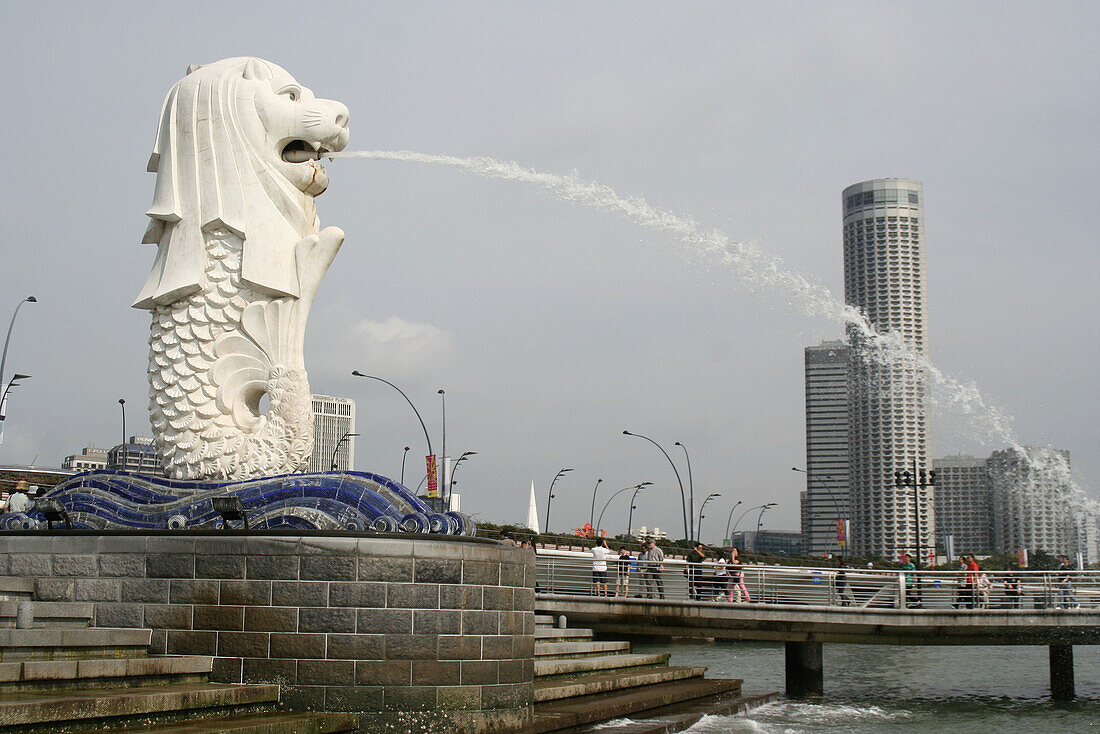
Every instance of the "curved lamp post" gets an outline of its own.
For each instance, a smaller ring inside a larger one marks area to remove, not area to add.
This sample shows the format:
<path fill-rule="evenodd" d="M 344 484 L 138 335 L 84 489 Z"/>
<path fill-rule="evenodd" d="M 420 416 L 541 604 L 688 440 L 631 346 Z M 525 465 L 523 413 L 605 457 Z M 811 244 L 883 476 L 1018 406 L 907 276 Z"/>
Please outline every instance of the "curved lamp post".
<path fill-rule="evenodd" d="M 701 542 L 701 535 L 702 521 L 705 516 L 703 512 L 707 504 L 713 499 L 722 495 L 719 493 L 710 493 L 702 503 L 699 510 L 698 519 L 696 526 L 698 533 L 697 541 Z"/>
<path fill-rule="evenodd" d="M 652 483 L 646 483 L 644 484 L 636 485 L 634 493 L 631 498 L 628 516 L 627 537 L 629 540 L 632 536 L 632 514 L 634 509 L 636 509 L 635 502 L 637 494 L 641 491 L 645 490 L 647 485 Z"/>
<path fill-rule="evenodd" d="M 846 519 L 840 508 L 839 503 L 831 488 L 826 483 L 823 477 L 813 474 L 806 470 L 803 470 L 797 467 L 791 467 L 791 470 L 806 475 L 808 484 L 816 479 L 825 490 L 836 510 L 838 519 L 845 521 Z M 844 557 L 845 546 L 841 546 L 841 557 Z M 811 520 L 811 532 L 812 530 L 812 518 Z"/>
<path fill-rule="evenodd" d="M 599 485 L 603 482 L 603 478 L 597 480 L 593 490 L 591 503 L 589 524 L 592 525 L 594 518 L 594 508 L 596 497 L 597 492 Z M 593 529 L 596 530 L 596 529 L 593 525 Z"/>
<path fill-rule="evenodd" d="M 353 376 L 374 380 L 385 383 L 399 392 L 413 410 L 416 415 L 424 433 L 429 457 L 434 457 L 434 453 L 431 446 L 431 440 L 421 415 L 407 395 L 398 387 L 394 384 L 382 378 L 375 376 L 367 375 L 356 370 L 352 372 Z M 435 460 L 431 458 L 425 460 L 431 462 Z"/>
<path fill-rule="evenodd" d="M 17 306 L 14 312 L 6 334 L 2 355 L 0 355 L 0 385 L 3 385 L 4 370 L 6 363 L 6 358 L 11 335 L 16 318 L 21 307 L 26 303 L 37 303 L 36 297 L 32 295 L 24 298 Z"/>
<path fill-rule="evenodd" d="M 689 499 L 690 515 L 694 521 L 694 499 L 692 473 L 690 459 L 687 449 L 681 442 L 677 441 L 673 445 L 680 446 L 684 452 L 687 465 L 689 482 Z M 693 523 L 690 529 L 691 533 L 691 538 L 695 540 L 699 540 L 698 535 L 701 535 L 701 530 L 697 530 L 698 523 Z"/>
<path fill-rule="evenodd" d="M 405 446 L 403 450 L 401 466 L 401 477 L 400 482 L 404 487 L 405 461 L 407 454 L 410 449 L 410 446 Z"/>
<path fill-rule="evenodd" d="M 767 503 L 760 508 L 760 512 L 758 516 L 758 521 L 755 535 L 754 536 L 754 552 L 758 560 L 759 552 L 758 548 L 759 544 L 759 535 L 762 522 L 762 517 L 766 510 L 776 505 L 778 503 Z"/>
<path fill-rule="evenodd" d="M 732 544 L 732 533 L 735 533 L 737 527 L 742 519 L 750 512 L 754 510 L 760 509 L 764 507 L 764 505 L 759 506 L 755 506 L 748 508 L 742 512 L 734 523 L 731 532 L 730 538 Z"/>
<path fill-rule="evenodd" d="M 728 517 L 727 522 L 724 539 L 725 540 L 731 541 L 732 539 L 730 535 L 730 522 L 731 522 L 733 513 L 737 508 L 744 501 L 738 500 L 731 509 Z"/>
<path fill-rule="evenodd" d="M 0 397 L 0 421 L 5 420 L 5 415 L 4 411 L 6 402 L 7 395 L 11 389 L 20 386 L 19 380 L 24 379 L 30 379 L 31 375 L 16 373 L 11 379 Z"/>
<path fill-rule="evenodd" d="M 597 520 L 596 526 L 602 526 L 602 519 L 608 507 L 613 499 L 619 494 L 640 487 L 647 487 L 652 485 L 652 482 L 644 482 L 637 485 L 632 485 L 616 491 L 611 496 L 605 503 Z M 628 536 L 629 534 L 629 527 L 628 529 Z"/>
<path fill-rule="evenodd" d="M 446 421 L 445 392 L 442 388 L 437 391 L 441 398 L 442 408 L 442 419 L 441 428 L 442 436 L 441 459 L 445 476 L 446 474 L 446 462 L 447 458 L 446 449 Z M 448 492 L 448 488 L 446 485 L 440 494 L 445 498 Z M 449 484 L 449 476 L 444 477 Z"/>
<path fill-rule="evenodd" d="M 445 506 L 448 510 L 450 507 L 451 489 L 454 483 L 454 474 L 460 464 L 471 456 L 477 455 L 477 452 L 470 451 L 466 451 L 452 464 L 448 483 L 447 500 Z"/>
<path fill-rule="evenodd" d="M 657 447 L 662 453 L 668 461 L 674 472 L 681 494 L 685 539 L 691 539 L 684 489 L 680 475 L 673 461 L 666 451 L 653 439 L 641 434 L 633 433 L 628 430 L 624 430 L 623 435 L 633 436 L 645 439 Z"/>
<path fill-rule="evenodd" d="M 342 443 L 350 438 L 359 436 L 362 434 L 350 432 L 345 432 L 337 442 L 332 454 L 331 467 L 332 472 L 337 470 L 337 462 L 336 460 L 337 454 Z"/>
<path fill-rule="evenodd" d="M 548 496 L 546 516 L 546 522 L 544 526 L 544 532 L 549 535 L 549 522 L 551 501 L 554 497 L 553 490 L 556 481 L 569 472 L 574 470 L 571 468 L 561 468 L 558 472 L 552 482 L 548 491 Z"/>

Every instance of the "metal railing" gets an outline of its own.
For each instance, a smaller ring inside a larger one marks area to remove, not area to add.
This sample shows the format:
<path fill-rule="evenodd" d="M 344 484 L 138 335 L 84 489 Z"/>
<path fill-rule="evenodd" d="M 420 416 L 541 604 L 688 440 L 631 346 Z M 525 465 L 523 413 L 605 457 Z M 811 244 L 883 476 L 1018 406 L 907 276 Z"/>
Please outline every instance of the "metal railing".
<path fill-rule="evenodd" d="M 707 562 L 693 567 L 679 560 L 666 560 L 661 571 L 634 557 L 624 563 L 611 556 L 602 580 L 609 596 L 726 603 L 757 603 L 886 609 L 979 610 L 1018 612 L 1046 609 L 1100 609 L 1100 572 L 1094 571 L 913 571 L 772 566 L 743 563 L 740 579 L 735 568 Z M 543 550 L 536 558 L 539 593 L 592 596 L 597 594 L 591 554 Z"/>

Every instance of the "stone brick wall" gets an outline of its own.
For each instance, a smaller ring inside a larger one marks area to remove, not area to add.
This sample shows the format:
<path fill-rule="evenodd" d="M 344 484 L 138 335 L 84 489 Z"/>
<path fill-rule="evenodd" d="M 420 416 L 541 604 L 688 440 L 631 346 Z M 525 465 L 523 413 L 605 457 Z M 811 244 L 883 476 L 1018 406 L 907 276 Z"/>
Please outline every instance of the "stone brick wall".
<path fill-rule="evenodd" d="M 295 710 L 364 712 L 364 729 L 446 724 L 448 731 L 509 729 L 529 723 L 532 698 L 534 631 L 534 555 L 528 551 L 477 538 L 438 538 L 267 531 L 263 533 L 149 534 L 119 533 L 0 534 L 0 576 L 34 577 L 38 600 L 94 602 L 96 626 L 152 628 L 152 652 L 215 656 L 214 679 L 225 682 L 272 682 L 282 684 L 282 706 Z"/>

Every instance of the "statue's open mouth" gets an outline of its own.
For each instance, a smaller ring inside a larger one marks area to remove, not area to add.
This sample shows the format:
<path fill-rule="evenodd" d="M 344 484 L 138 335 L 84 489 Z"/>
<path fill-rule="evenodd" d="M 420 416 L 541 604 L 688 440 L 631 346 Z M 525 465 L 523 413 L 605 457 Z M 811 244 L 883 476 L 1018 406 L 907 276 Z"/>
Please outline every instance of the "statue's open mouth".
<path fill-rule="evenodd" d="M 305 140 L 299 139 L 295 139 L 290 142 L 282 149 L 281 158 L 286 162 L 294 164 L 303 163 L 313 160 L 318 160 L 330 151 L 322 146 L 318 143 L 311 143 Z"/>

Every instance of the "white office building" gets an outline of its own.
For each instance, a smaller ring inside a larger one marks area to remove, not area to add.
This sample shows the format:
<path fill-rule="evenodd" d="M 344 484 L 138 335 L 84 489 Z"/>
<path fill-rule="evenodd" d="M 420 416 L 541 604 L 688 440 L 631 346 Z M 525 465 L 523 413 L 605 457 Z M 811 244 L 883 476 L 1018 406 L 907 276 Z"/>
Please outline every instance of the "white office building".
<path fill-rule="evenodd" d="M 309 464 L 309 472 L 319 472 L 332 470 L 334 462 L 338 470 L 354 469 L 354 445 L 355 437 L 347 435 L 355 432 L 355 403 L 352 399 L 314 394 L 312 400 L 314 423 L 314 445 Z"/>
<path fill-rule="evenodd" d="M 895 363 L 887 363 L 866 359 L 871 352 L 856 330 L 850 329 L 849 501 L 851 508 L 854 551 L 894 559 L 902 552 L 931 551 L 935 535 L 934 489 L 928 486 L 915 496 L 912 488 L 895 488 L 894 475 L 898 471 L 928 470 L 925 374 L 920 370 Z M 869 180 L 845 188 L 842 197 L 845 292 L 846 302 L 861 309 L 880 333 L 896 332 L 914 352 L 928 353 L 926 326 L 927 300 L 924 243 L 923 188 L 919 181 L 892 178 Z"/>
<path fill-rule="evenodd" d="M 1032 446 L 995 451 L 988 460 L 992 488 L 994 527 L 993 538 L 996 549 L 1003 552 L 1012 552 L 1019 549 L 1040 550 L 1054 554 L 1061 553 L 1074 554 L 1078 548 L 1078 517 L 1084 509 L 1081 496 L 1073 487 L 1069 472 L 1069 451 Z"/>
<path fill-rule="evenodd" d="M 993 494 L 987 459 L 964 455 L 954 455 L 933 460 L 936 474 L 935 509 L 937 540 L 940 548 L 946 548 L 945 539 L 948 534 L 953 537 L 953 554 L 982 553 L 994 550 L 993 535 Z"/>
<path fill-rule="evenodd" d="M 84 447 L 79 453 L 65 457 L 62 463 L 62 469 L 75 472 L 83 472 L 106 468 L 108 463 L 108 450 L 94 447 Z"/>
<path fill-rule="evenodd" d="M 821 345 L 805 348 L 806 489 L 801 493 L 801 545 L 803 553 L 811 555 L 842 554 L 845 549 L 839 538 L 847 540 L 843 532 L 844 522 L 849 518 L 848 495 L 849 469 L 849 414 L 848 383 L 849 349 L 844 341 L 825 341 Z"/>

